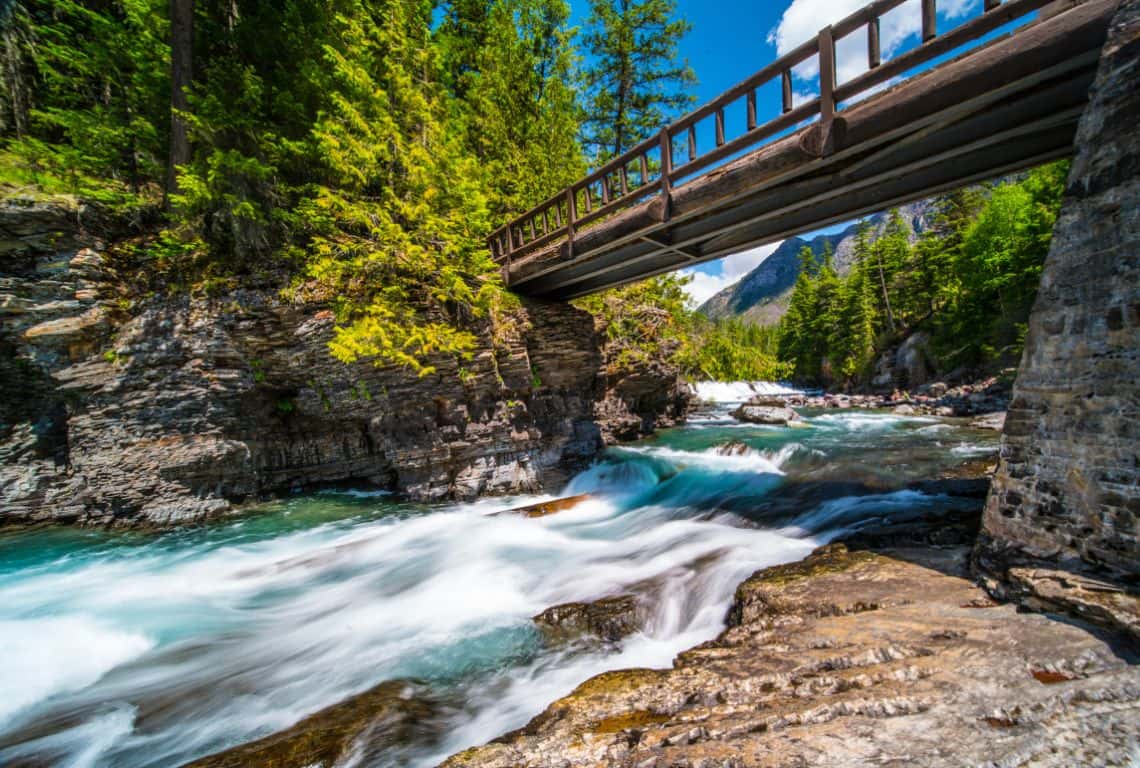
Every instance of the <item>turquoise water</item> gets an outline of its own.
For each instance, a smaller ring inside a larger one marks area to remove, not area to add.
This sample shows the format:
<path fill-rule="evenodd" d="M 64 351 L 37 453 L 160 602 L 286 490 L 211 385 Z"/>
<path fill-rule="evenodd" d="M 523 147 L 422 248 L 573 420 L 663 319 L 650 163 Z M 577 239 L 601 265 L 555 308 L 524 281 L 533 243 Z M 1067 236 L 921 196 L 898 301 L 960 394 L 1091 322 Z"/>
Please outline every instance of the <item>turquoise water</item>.
<path fill-rule="evenodd" d="M 614 450 L 571 482 L 565 493 L 592 493 L 591 502 L 542 520 L 497 513 L 542 497 L 485 500 L 474 504 L 428 507 L 365 491 L 316 493 L 266 505 L 238 519 L 179 532 L 156 534 L 57 529 L 0 534 L 0 765 L 166 767 L 286 728 L 308 714 L 394 677 L 418 680 L 445 706 L 422 740 L 386 754 L 380 765 L 433 765 L 446 755 L 517 727 L 589 676 L 614 667 L 668 665 L 676 652 L 717 635 L 736 584 L 761 567 L 802 557 L 816 545 L 868 520 L 960 503 L 903 489 L 907 483 L 995 453 L 998 438 L 947 421 L 855 412 L 806 412 L 806 428 L 767 428 L 736 424 L 723 404 L 650 441 Z M 645 630 L 617 647 L 550 646 L 529 619 L 554 604 L 632 591 L 652 595 L 654 609 Z"/>

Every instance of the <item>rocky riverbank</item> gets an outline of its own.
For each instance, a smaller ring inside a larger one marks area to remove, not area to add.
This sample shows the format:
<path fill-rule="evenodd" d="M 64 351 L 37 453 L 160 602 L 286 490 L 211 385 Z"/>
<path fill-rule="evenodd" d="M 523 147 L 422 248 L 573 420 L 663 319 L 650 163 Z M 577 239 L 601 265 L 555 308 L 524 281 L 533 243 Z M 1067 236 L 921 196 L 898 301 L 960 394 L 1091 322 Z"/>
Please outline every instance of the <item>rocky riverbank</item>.
<path fill-rule="evenodd" d="M 1011 395 L 1011 387 L 1008 377 L 991 377 L 976 383 L 951 387 L 941 382 L 925 385 L 913 395 L 896 391 L 890 394 L 827 394 L 813 395 L 792 393 L 779 395 L 766 394 L 752 397 L 732 413 L 734 417 L 743 422 L 781 426 L 794 425 L 800 420 L 794 408 L 887 410 L 901 416 L 972 417 L 971 427 L 1002 432 Z"/>
<path fill-rule="evenodd" d="M 137 291 L 140 265 L 105 244 L 110 224 L 88 207 L 10 202 L 0 207 L 0 251 L 6 255 L 0 286 L 0 523 L 53 522 L 163 525 L 198 521 L 259 497 L 333 483 L 357 483 L 393 491 L 419 501 L 554 488 L 611 442 L 639 437 L 683 418 L 690 396 L 677 371 L 662 361 L 614 366 L 604 331 L 589 314 L 566 305 L 525 302 L 506 332 L 473 323 L 480 345 L 470 360 L 439 359 L 428 377 L 365 362 L 346 366 L 328 355 L 336 319 L 329 307 L 285 302 L 274 288 L 203 291 Z"/>
<path fill-rule="evenodd" d="M 1012 372 L 998 377 L 989 377 L 973 383 L 951 386 L 944 382 L 931 382 L 918 388 L 912 393 L 897 390 L 888 394 L 846 394 L 840 393 L 811 396 L 792 395 L 785 398 L 786 405 L 806 407 L 846 409 L 850 408 L 891 409 L 903 415 L 930 415 L 944 417 L 970 417 L 1004 412 L 1008 409 L 1012 393 Z"/>
<path fill-rule="evenodd" d="M 1140 667 L 1114 641 L 1083 625 L 997 603 L 969 579 L 966 547 L 927 547 L 853 551 L 839 543 L 822 548 L 802 562 L 762 570 L 739 587 L 726 629 L 717 639 L 679 655 L 671 669 L 629 669 L 593 677 L 516 732 L 448 759 L 446 768 L 537 766 L 682 766 L 897 765 L 920 766 L 1003 765 L 1129 765 L 1140 737 Z"/>

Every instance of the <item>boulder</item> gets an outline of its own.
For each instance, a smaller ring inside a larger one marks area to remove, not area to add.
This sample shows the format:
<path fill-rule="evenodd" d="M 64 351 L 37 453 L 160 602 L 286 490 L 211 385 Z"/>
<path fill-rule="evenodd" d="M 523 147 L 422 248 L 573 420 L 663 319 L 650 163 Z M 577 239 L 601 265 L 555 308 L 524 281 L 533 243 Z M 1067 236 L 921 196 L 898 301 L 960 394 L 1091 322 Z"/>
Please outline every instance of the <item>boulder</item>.
<path fill-rule="evenodd" d="M 907 338 L 895 353 L 894 365 L 896 382 L 903 388 L 916 388 L 928 382 L 933 374 L 932 367 L 929 362 L 928 347 L 930 340 L 929 334 L 920 331 Z"/>
<path fill-rule="evenodd" d="M 577 602 L 558 605 L 544 611 L 533 619 L 547 634 L 559 638 L 585 636 L 593 636 L 607 642 L 615 642 L 636 632 L 641 628 L 642 620 L 638 599 L 632 595 L 622 595 L 589 602 Z"/>
<path fill-rule="evenodd" d="M 384 683 L 309 716 L 290 728 L 259 740 L 193 761 L 183 768 L 240 768 L 254 765 L 268 767 L 304 766 L 324 768 L 390 757 L 393 750 L 409 742 L 430 737 L 431 723 L 437 714 L 437 705 L 429 699 L 423 686 L 411 682 L 397 680 Z"/>
<path fill-rule="evenodd" d="M 790 422 L 799 421 L 798 416 L 793 409 L 786 407 L 771 407 L 765 406 L 743 405 L 731 414 L 738 420 L 756 424 L 785 426 Z"/>
<path fill-rule="evenodd" d="M 939 398 L 945 395 L 950 387 L 944 382 L 938 381 L 925 384 L 917 388 L 917 392 L 921 394 L 928 395 L 935 398 Z"/>
<path fill-rule="evenodd" d="M 777 408 L 782 408 L 787 407 L 788 403 L 786 399 L 782 397 L 773 395 L 755 395 L 744 404 L 750 406 Z"/>

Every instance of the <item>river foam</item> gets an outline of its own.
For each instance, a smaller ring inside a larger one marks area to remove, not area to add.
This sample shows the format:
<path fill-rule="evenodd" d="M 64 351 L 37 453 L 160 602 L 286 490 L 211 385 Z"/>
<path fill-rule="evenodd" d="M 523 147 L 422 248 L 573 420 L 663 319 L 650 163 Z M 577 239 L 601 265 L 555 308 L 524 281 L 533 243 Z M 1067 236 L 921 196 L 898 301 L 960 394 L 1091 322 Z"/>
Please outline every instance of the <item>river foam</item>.
<path fill-rule="evenodd" d="M 154 642 L 143 633 L 120 630 L 87 616 L 76 615 L 0 621 L 0 727 L 23 709 L 57 694 L 80 690 L 93 684 L 113 668 L 140 656 L 153 647 Z"/>

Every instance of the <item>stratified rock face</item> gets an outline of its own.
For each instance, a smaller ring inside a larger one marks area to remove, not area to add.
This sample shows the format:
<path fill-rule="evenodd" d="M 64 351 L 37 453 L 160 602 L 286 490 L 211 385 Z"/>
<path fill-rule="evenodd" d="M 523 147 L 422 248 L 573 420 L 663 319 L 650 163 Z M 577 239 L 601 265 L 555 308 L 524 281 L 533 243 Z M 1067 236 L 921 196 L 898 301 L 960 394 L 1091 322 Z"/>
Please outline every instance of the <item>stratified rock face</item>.
<path fill-rule="evenodd" d="M 335 320 L 328 308 L 288 304 L 272 290 L 239 290 L 211 298 L 154 298 L 134 308 L 117 296 L 119 278 L 90 238 L 66 229 L 70 216 L 33 207 L 0 206 L 0 234 L 10 252 L 0 283 L 0 522 L 57 521 L 170 524 L 198 520 L 258 495 L 337 482 L 367 483 L 426 500 L 556 488 L 609 441 L 639 437 L 684 415 L 688 394 L 674 369 L 660 362 L 620 370 L 606 365 L 605 335 L 591 316 L 568 305 L 527 302 L 517 314 L 512 332 L 473 326 L 480 342 L 472 360 L 435 360 L 436 372 L 423 378 L 401 368 L 341 364 L 328 354 Z"/>
<path fill-rule="evenodd" d="M 1023 560 L 1068 568 L 1091 566 L 1134 580 L 1140 573 L 1140 536 L 1136 525 L 1140 510 L 1140 129 L 1140 1 L 1127 0 L 1120 5 L 1077 138 L 1077 154 L 1029 326 L 1026 346 L 1005 426 L 1000 464 L 987 505 L 978 553 L 982 568 L 1003 579 L 1009 566 Z"/>
<path fill-rule="evenodd" d="M 519 730 L 449 758 L 444 768 L 568 768 L 605 765 L 613 768 L 847 766 L 881 765 L 950 768 L 979 765 L 1040 766 L 1127 765 L 1140 734 L 1140 671 L 1095 634 L 1073 624 L 994 603 L 964 576 L 967 549 L 901 550 L 891 557 L 830 545 L 803 562 L 762 570 L 739 587 L 726 631 L 715 640 L 679 655 L 670 670 L 634 669 L 608 672 L 585 682 Z"/>

